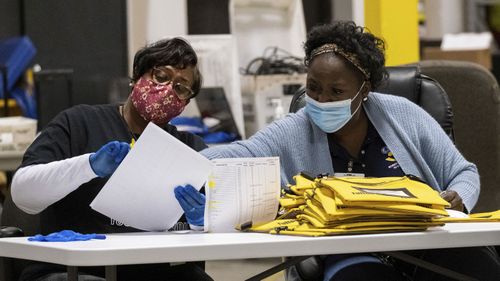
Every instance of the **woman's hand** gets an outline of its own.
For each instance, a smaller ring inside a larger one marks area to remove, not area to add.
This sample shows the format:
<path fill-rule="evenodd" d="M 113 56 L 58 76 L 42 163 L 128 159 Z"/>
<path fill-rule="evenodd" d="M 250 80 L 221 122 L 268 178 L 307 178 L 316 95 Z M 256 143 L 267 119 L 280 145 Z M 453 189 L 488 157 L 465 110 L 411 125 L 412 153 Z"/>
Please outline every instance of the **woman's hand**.
<path fill-rule="evenodd" d="M 203 226 L 204 224 L 205 197 L 201 192 L 197 191 L 194 187 L 190 185 L 183 186 L 179 186 L 174 189 L 175 196 L 185 213 L 187 220 L 189 224 L 199 226 Z"/>
<path fill-rule="evenodd" d="M 451 205 L 449 209 L 451 209 L 463 212 L 464 210 L 464 205 L 462 199 L 458 194 L 456 191 L 450 190 L 446 190 L 440 193 L 440 194 L 443 199 L 450 203 L 450 205 Z"/>
<path fill-rule="evenodd" d="M 92 170 L 100 177 L 109 177 L 116 169 L 125 157 L 130 150 L 130 146 L 128 143 L 115 141 L 111 141 L 106 144 L 100 148 L 97 152 L 91 154 L 89 159 Z"/>

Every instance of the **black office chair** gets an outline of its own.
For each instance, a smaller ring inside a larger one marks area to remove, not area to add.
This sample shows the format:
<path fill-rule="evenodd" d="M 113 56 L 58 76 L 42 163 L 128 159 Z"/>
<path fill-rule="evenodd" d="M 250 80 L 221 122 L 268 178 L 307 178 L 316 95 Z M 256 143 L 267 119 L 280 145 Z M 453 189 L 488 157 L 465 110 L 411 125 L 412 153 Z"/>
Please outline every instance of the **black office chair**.
<path fill-rule="evenodd" d="M 441 126 L 446 133 L 453 141 L 453 114 L 451 104 L 447 94 L 438 82 L 431 78 L 422 74 L 418 65 L 387 67 L 389 78 L 378 88 L 373 91 L 393 95 L 402 96 L 417 104 L 429 113 Z M 311 257 L 296 264 L 297 274 L 305 281 L 321 280 L 323 272 L 323 264 L 318 257 Z M 290 106 L 289 112 L 293 113 L 305 106 L 305 87 L 302 87 L 295 93 Z"/>
<path fill-rule="evenodd" d="M 489 70 L 477 64 L 463 61 L 454 61 L 434 60 L 432 61 L 422 61 L 418 63 L 422 73 L 428 75 L 439 82 L 448 94 L 454 110 L 454 125 L 455 133 L 454 138 L 457 147 L 466 159 L 476 164 L 481 177 L 481 192 L 477 203 L 472 212 L 486 212 L 500 209 L 500 191 L 499 187 L 500 177 L 500 85 Z"/>

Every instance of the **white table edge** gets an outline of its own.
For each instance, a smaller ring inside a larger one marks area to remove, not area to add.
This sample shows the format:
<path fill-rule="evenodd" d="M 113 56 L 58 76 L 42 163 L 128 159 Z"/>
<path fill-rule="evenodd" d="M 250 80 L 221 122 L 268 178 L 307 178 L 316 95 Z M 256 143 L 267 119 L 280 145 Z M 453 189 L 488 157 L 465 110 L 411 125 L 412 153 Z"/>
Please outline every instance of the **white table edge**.
<path fill-rule="evenodd" d="M 500 245 L 500 222 L 496 223 L 473 223 L 449 224 L 441 228 L 430 229 L 424 232 L 415 232 L 315 237 L 286 236 L 255 233 L 211 233 L 189 234 L 149 233 L 109 234 L 106 240 L 97 240 L 77 242 L 28 242 L 26 237 L 0 239 L 0 256 L 48 262 L 71 266 L 97 266 L 173 262 L 263 258 L 276 257 L 365 252 L 395 251 L 437 248 L 470 247 L 475 246 Z"/>

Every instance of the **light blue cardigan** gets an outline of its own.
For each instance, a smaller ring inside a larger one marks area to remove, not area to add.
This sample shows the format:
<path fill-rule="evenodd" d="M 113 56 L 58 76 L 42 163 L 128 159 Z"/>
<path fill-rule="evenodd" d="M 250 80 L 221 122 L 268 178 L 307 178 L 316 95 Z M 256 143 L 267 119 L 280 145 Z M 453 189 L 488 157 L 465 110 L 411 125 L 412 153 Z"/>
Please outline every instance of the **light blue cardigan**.
<path fill-rule="evenodd" d="M 425 180 L 430 186 L 439 191 L 448 189 L 456 191 L 461 197 L 467 209 L 472 210 L 478 199 L 480 188 L 479 176 L 475 165 L 466 161 L 440 126 L 430 115 L 418 106 L 405 98 L 390 95 L 375 93 L 370 93 L 364 105 L 365 112 L 405 173 L 415 175 Z M 289 114 L 284 118 L 269 125 L 247 140 L 235 142 L 231 144 L 212 147 L 200 152 L 209 159 L 243 157 L 259 157 L 280 156 L 282 184 L 293 183 L 293 176 L 302 171 L 307 171 L 313 174 L 326 173 L 334 173 L 326 134 L 309 119 L 303 108 L 302 109 L 295 114 Z"/>

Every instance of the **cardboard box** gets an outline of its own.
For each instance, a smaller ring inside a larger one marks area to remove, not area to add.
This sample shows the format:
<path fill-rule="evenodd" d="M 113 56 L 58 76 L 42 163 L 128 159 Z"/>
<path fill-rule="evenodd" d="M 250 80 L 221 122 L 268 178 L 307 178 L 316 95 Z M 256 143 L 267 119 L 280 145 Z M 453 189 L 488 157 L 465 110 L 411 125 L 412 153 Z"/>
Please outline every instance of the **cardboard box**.
<path fill-rule="evenodd" d="M 9 151 L 24 151 L 33 141 L 35 139 L 37 126 L 37 120 L 23 117 L 4 117 L 0 119 L 0 152 Z"/>
<path fill-rule="evenodd" d="M 444 51 L 437 47 L 428 47 L 423 49 L 423 60 L 448 60 L 467 61 L 476 63 L 481 65 L 490 70 L 492 69 L 491 53 L 490 49 L 466 50 L 448 50 Z"/>

